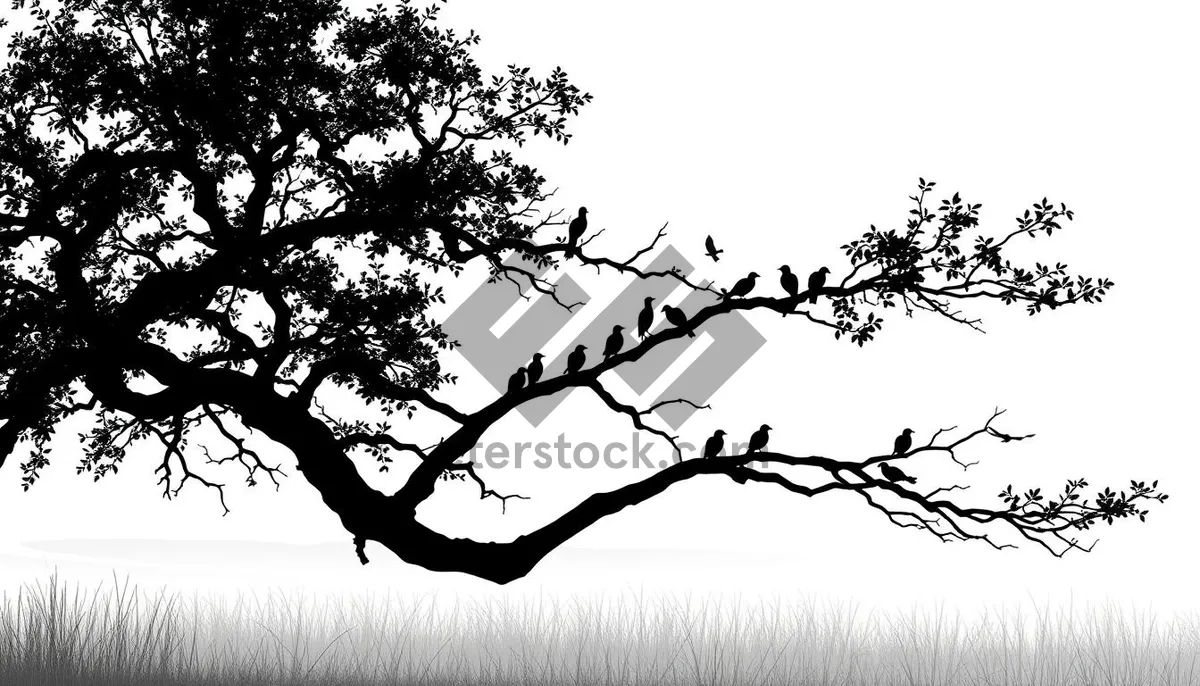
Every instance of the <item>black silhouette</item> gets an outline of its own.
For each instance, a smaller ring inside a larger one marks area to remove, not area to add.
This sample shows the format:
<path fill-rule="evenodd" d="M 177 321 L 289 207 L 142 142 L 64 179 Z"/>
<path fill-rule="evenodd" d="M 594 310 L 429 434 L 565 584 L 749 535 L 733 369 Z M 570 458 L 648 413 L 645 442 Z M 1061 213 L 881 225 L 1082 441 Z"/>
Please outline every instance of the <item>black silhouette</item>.
<path fill-rule="evenodd" d="M 570 223 L 568 229 L 568 240 L 569 246 L 566 251 L 566 256 L 574 256 L 578 255 L 578 245 L 588 226 L 587 213 L 586 207 L 579 207 L 578 214 Z"/>
<path fill-rule="evenodd" d="M 799 292 L 799 283 L 798 278 L 790 269 L 789 265 L 784 265 L 778 268 L 781 272 L 780 281 L 781 285 L 790 298 L 795 298 Z M 782 316 L 787 316 L 788 311 L 784 311 Z M 790 303 L 789 310 L 793 307 Z"/>
<path fill-rule="evenodd" d="M 567 359 L 566 373 L 570 374 L 580 371 L 583 367 L 586 361 L 586 346 L 582 345 L 577 345 L 575 349 L 569 355 Z"/>
<path fill-rule="evenodd" d="M 544 356 L 540 353 L 535 353 L 526 369 L 528 384 L 532 386 L 540 379 L 544 371 L 544 366 L 542 360 Z"/>
<path fill-rule="evenodd" d="M 731 289 L 724 294 L 724 299 L 732 298 L 743 297 L 749 294 L 755 286 L 756 280 L 759 275 L 752 271 L 749 275 L 737 281 Z"/>
<path fill-rule="evenodd" d="M 526 383 L 526 367 L 521 367 L 509 378 L 507 392 L 512 393 L 524 388 Z"/>
<path fill-rule="evenodd" d="M 688 322 L 687 317 L 681 309 L 673 307 L 669 305 L 665 305 L 662 309 L 667 320 L 671 324 L 676 327 L 685 327 Z M 690 329 L 687 333 L 688 337 L 694 338 L 695 334 Z"/>
<path fill-rule="evenodd" d="M 912 429 L 907 428 L 903 430 L 902 434 L 896 437 L 894 443 L 894 449 L 893 454 L 898 455 L 906 454 L 912 448 L 913 440 L 912 436 L 913 432 Z"/>
<path fill-rule="evenodd" d="M 606 340 L 605 346 L 603 352 L 603 357 L 606 359 L 619 353 L 623 346 L 625 336 L 623 334 L 624 326 L 616 325 Z"/>
<path fill-rule="evenodd" d="M 798 278 L 790 269 L 789 265 L 784 265 L 778 268 L 781 272 L 780 281 L 781 285 L 790 298 L 796 297 L 799 292 L 799 283 Z"/>
<path fill-rule="evenodd" d="M 830 270 L 826 267 L 822 267 L 817 271 L 812 273 L 808 280 L 808 289 L 810 293 L 808 300 L 809 304 L 816 304 L 818 295 L 816 291 L 824 287 Z"/>
<path fill-rule="evenodd" d="M 716 248 L 711 235 L 706 237 L 705 244 L 706 254 L 715 262 L 719 262 L 719 254 L 724 253 L 723 249 L 719 250 Z"/>
<path fill-rule="evenodd" d="M 644 300 L 644 308 L 639 312 L 638 321 L 638 336 L 643 339 L 650 334 L 650 328 L 653 324 L 654 314 L 652 304 L 655 299 L 647 296 Z"/>
<path fill-rule="evenodd" d="M 768 432 L 773 428 L 764 423 L 763 425 L 751 435 L 748 445 L 747 453 L 758 452 L 765 448 L 769 439 Z"/>
<path fill-rule="evenodd" d="M 53 435 L 78 420 L 92 427 L 70 451 L 78 470 L 97 480 L 124 468 L 123 455 L 153 456 L 163 495 L 172 499 L 185 487 L 208 489 L 224 510 L 228 479 L 279 486 L 289 476 L 338 518 L 364 564 L 368 541 L 414 565 L 507 583 L 526 575 L 551 552 L 604 518 L 694 478 L 723 473 L 725 489 L 749 482 L 811 496 L 891 490 L 877 480 L 850 478 L 846 466 L 876 460 L 767 453 L 678 462 L 613 490 L 593 493 L 524 534 L 498 543 L 450 536 L 416 515 L 444 480 L 461 480 L 500 505 L 540 506 L 494 489 L 467 458 L 479 438 L 520 404 L 583 388 L 604 407 L 679 450 L 673 435 L 657 426 L 656 409 L 628 404 L 600 382 L 624 343 L 618 335 L 607 364 L 587 368 L 584 345 L 569 353 L 567 375 L 528 384 L 515 394 L 466 400 L 468 412 L 439 397 L 455 379 L 442 365 L 453 342 L 431 313 L 447 283 L 479 266 L 495 278 L 570 306 L 540 268 L 563 268 L 586 240 L 585 210 L 563 241 L 548 237 L 558 211 L 548 184 L 525 156 L 529 139 L 569 140 L 571 119 L 592 100 L 559 69 L 543 73 L 515 64 L 494 74 L 473 59 L 471 41 L 440 28 L 436 12 L 397 2 L 382 12 L 354 13 L 334 0 L 99 3 L 70 0 L 48 10 L 18 2 L 3 17 L 21 14 L 21 38 L 8 36 L 0 89 L 0 469 L 18 470 L 23 488 L 55 487 L 38 479 L 61 452 L 49 450 Z M 836 291 L 830 321 L 790 318 L 861 346 L 882 332 L 883 313 L 893 307 L 978 329 L 969 309 L 982 299 L 1039 314 L 1102 301 L 1114 284 L 1024 252 L 1026 240 L 1057 235 L 1074 219 L 1071 209 L 1043 198 L 1024 213 L 1015 230 L 980 227 L 980 207 L 921 179 L 905 227 L 863 232 L 844 245 L 847 279 Z M 943 540 L 988 539 L 988 526 L 1012 530 L 1057 555 L 1088 548 L 1088 530 L 1118 520 L 1137 521 L 1166 496 L 1152 480 L 1109 490 L 1077 478 L 1053 495 L 1007 488 L 996 503 L 957 504 L 949 481 L 925 495 L 858 500 Z M 778 311 L 794 303 L 779 294 L 713 302 L 713 290 L 674 271 L 644 271 L 635 257 L 598 255 L 587 261 L 603 278 L 668 281 L 702 300 L 672 325 L 708 326 L 735 311 Z M 905 458 L 933 460 L 992 439 L 1009 446 L 1029 437 L 1000 430 L 993 415 L 982 427 Z M 406 463 L 399 489 L 374 487 L 356 457 Z M 679 336 L 649 337 L 617 356 L 631 365 Z M 762 382 L 791 387 L 797 376 L 782 370 Z M 756 467 L 803 465 L 803 475 Z M 820 290 L 830 269 L 821 269 L 808 288 Z M 342 271 L 342 256 L 370 267 Z M 454 427 L 435 438 L 427 427 L 444 423 Z M 644 255 L 666 234 L 647 235 Z M 412 422 L 366 421 L 399 414 Z M 257 450 L 267 440 L 280 450 Z"/>
<path fill-rule="evenodd" d="M 706 442 L 704 447 L 703 454 L 703 458 L 716 458 L 724 448 L 724 436 L 727 434 L 722 430 L 717 430 Z"/>
<path fill-rule="evenodd" d="M 908 476 L 900 469 L 892 466 L 885 462 L 880 464 L 882 476 L 893 483 L 905 482 L 913 484 L 917 483 L 916 478 Z"/>

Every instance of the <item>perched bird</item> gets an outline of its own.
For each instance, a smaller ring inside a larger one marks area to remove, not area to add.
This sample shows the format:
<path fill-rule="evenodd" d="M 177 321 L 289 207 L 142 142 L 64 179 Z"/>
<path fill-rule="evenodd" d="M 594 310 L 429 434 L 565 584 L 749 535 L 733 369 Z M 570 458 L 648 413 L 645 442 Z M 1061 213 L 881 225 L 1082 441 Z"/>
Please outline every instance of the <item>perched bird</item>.
<path fill-rule="evenodd" d="M 779 268 L 781 272 L 780 283 L 783 288 L 790 298 L 794 298 L 798 295 L 799 289 L 799 283 L 798 278 L 790 269 L 789 265 L 784 265 Z M 782 316 L 785 316 L 789 313 L 785 311 Z"/>
<path fill-rule="evenodd" d="M 507 393 L 513 393 L 523 388 L 526 382 L 526 367 L 520 367 L 509 379 Z"/>
<path fill-rule="evenodd" d="M 703 458 L 713 458 L 717 457 L 724 447 L 724 440 L 725 432 L 722 430 L 717 430 L 705 443 L 703 454 Z"/>
<path fill-rule="evenodd" d="M 760 451 L 766 447 L 769 438 L 768 431 L 773 428 L 764 423 L 759 429 L 754 432 L 750 438 L 747 452 L 755 452 Z"/>
<path fill-rule="evenodd" d="M 781 273 L 780 281 L 781 285 L 790 298 L 798 295 L 799 289 L 798 277 L 791 271 L 789 265 L 784 265 L 778 268 Z"/>
<path fill-rule="evenodd" d="M 724 249 L 719 250 L 716 248 L 712 237 L 710 235 L 706 237 L 705 244 L 707 255 L 715 262 L 719 261 L 718 255 L 724 252 Z"/>
<path fill-rule="evenodd" d="M 913 430 L 907 428 L 903 430 L 902 434 L 896 437 L 894 443 L 894 453 L 892 454 L 901 455 L 906 454 L 912 446 L 913 440 L 912 436 Z"/>
<path fill-rule="evenodd" d="M 808 280 L 808 291 L 814 291 L 824 287 L 827 276 L 831 271 L 826 267 L 822 267 L 821 269 L 811 274 Z M 808 300 L 811 305 L 817 303 L 817 293 L 811 293 Z"/>
<path fill-rule="evenodd" d="M 603 357 L 606 359 L 619 353 L 623 345 L 624 337 L 622 333 L 624 327 L 618 325 L 614 326 L 611 334 L 606 340 L 605 347 L 603 351 Z"/>
<path fill-rule="evenodd" d="M 575 373 L 582 369 L 586 359 L 586 346 L 582 345 L 577 345 L 573 352 L 569 354 L 567 359 L 566 374 Z"/>
<path fill-rule="evenodd" d="M 732 288 L 723 295 L 725 299 L 736 297 L 743 297 L 750 293 L 755 286 L 755 281 L 759 275 L 752 271 L 748 276 L 736 282 Z"/>
<path fill-rule="evenodd" d="M 649 333 L 654 317 L 654 312 L 652 307 L 652 303 L 655 299 L 652 297 L 646 297 L 644 300 L 644 307 L 640 312 L 638 318 L 638 336 L 644 339 Z"/>
<path fill-rule="evenodd" d="M 886 463 L 879 463 L 883 477 L 892 482 L 907 482 L 913 484 L 917 483 L 916 479 L 907 475 L 899 468 L 892 466 Z"/>
<path fill-rule="evenodd" d="M 544 366 L 542 360 L 544 356 L 540 353 L 535 353 L 527 369 L 528 384 L 533 385 L 540 379 L 544 371 Z"/>
<path fill-rule="evenodd" d="M 665 305 L 662 309 L 668 322 L 677 327 L 683 327 L 687 325 L 687 318 L 681 309 L 673 307 L 669 305 Z M 695 334 L 691 331 L 687 331 L 687 335 L 694 338 Z"/>
<path fill-rule="evenodd" d="M 568 257 L 578 254 L 578 243 L 587 228 L 588 223 L 586 207 L 580 207 L 577 217 L 570 222 L 568 230 L 568 241 L 570 245 L 566 252 Z"/>

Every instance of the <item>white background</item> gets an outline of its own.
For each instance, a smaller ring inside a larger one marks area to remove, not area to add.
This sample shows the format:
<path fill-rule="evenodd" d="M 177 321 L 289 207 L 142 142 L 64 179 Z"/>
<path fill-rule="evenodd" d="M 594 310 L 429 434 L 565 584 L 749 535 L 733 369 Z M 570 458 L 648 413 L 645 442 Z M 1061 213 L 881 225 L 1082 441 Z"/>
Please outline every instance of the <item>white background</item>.
<path fill-rule="evenodd" d="M 594 526 L 512 588 L 518 590 L 682 587 L 749 593 L 798 593 L 904 605 L 939 598 L 962 604 L 990 598 L 1110 598 L 1171 608 L 1195 607 L 1196 450 L 1192 436 L 1196 381 L 1193 265 L 1200 245 L 1192 207 L 1198 179 L 1196 9 L 1181 3 L 1020 2 L 662 3 L 455 0 L 443 22 L 483 33 L 480 61 L 494 69 L 515 61 L 545 71 L 559 64 L 596 99 L 573 124 L 575 140 L 565 148 L 537 143 L 519 153 L 548 177 L 562 208 L 590 207 L 592 227 L 608 229 L 594 245 L 623 257 L 669 220 L 672 242 L 704 270 L 696 275 L 727 284 L 753 269 L 766 276 L 758 288 L 775 289 L 778 264 L 787 263 L 802 276 L 824 264 L 844 275 L 840 246 L 872 225 L 901 227 L 919 176 L 938 181 L 936 200 L 957 191 L 982 206 L 982 227 L 1005 232 L 1022 209 L 1046 195 L 1078 213 L 1065 232 L 1021 252 L 1031 260 L 1064 261 L 1085 274 L 1109 276 L 1118 284 L 1106 302 L 1031 318 L 994 303 L 973 303 L 968 312 L 984 316 L 986 336 L 929 316 L 906 320 L 891 314 L 880 339 L 860 350 L 798 319 L 758 313 L 751 320 L 769 342 L 681 431 L 697 444 L 719 426 L 741 441 L 763 421 L 775 426 L 772 449 L 858 459 L 887 450 L 898 430 L 910 425 L 921 442 L 939 427 L 975 428 L 997 406 L 1010 409 L 997 426 L 1037 438 L 1004 446 L 980 442 L 967 496 L 989 506 L 1003 484 L 1059 490 L 1065 479 L 1086 475 L 1095 486 L 1158 478 L 1173 498 L 1142 524 L 1102 527 L 1096 551 L 1057 559 L 1032 546 L 999 553 L 982 544 L 943 544 L 930 535 L 896 528 L 850 495 L 803 499 L 766 485 L 741 487 L 723 478 L 695 480 Z M 496 590 L 481 581 L 409 568 L 381 548 L 370 547 L 371 566 L 358 567 L 348 538 L 306 482 L 291 477 L 280 493 L 230 488 L 233 513 L 223 519 L 211 493 L 191 487 L 174 503 L 161 499 L 151 473 L 158 455 L 146 454 L 100 485 L 74 475 L 74 431 L 62 432 L 55 463 L 32 492 L 21 494 L 17 454 L 0 474 L 0 577 L 8 587 L 58 567 L 78 576 L 130 572 L 134 580 L 233 588 L 250 584 Z M 444 487 L 420 516 L 447 533 L 505 540 L 548 520 L 589 493 L 640 477 L 637 471 L 523 469 L 494 474 L 495 486 L 535 497 L 510 504 L 508 515 L 464 484 Z M 629 441 L 630 427 L 580 392 L 535 430 L 513 415 L 486 438 L 499 441 L 550 441 L 563 431 L 576 440 Z M 455 352 L 445 358 L 462 380 L 443 396 L 473 409 L 494 393 Z M 925 484 L 950 483 L 963 475 L 937 457 L 904 466 Z M 625 283 L 579 277 L 594 299 L 580 317 L 580 329 Z M 483 278 L 474 272 L 448 287 L 453 305 Z M 705 233 L 727 250 L 718 266 L 701 257 Z M 441 427 L 405 428 L 424 438 Z"/>

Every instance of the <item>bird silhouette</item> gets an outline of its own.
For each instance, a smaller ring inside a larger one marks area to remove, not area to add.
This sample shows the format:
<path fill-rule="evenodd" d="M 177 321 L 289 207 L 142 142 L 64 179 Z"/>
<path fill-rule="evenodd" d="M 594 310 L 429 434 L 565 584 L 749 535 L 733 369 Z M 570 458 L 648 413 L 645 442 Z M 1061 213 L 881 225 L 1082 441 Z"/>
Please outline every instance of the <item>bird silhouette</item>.
<path fill-rule="evenodd" d="M 578 255 L 578 242 L 582 237 L 588 226 L 587 213 L 586 207 L 579 207 L 578 216 L 571 221 L 568 228 L 568 241 L 570 245 L 567 249 L 566 253 L 568 257 Z"/>
<path fill-rule="evenodd" d="M 790 298 L 794 298 L 798 295 L 799 289 L 799 283 L 798 278 L 790 269 L 789 265 L 784 265 L 778 268 L 781 272 L 780 281 L 781 285 Z M 788 313 L 786 311 L 783 314 L 785 317 Z"/>
<path fill-rule="evenodd" d="M 799 291 L 799 285 L 798 278 L 790 269 L 789 265 L 784 265 L 778 268 L 781 273 L 780 280 L 781 285 L 789 297 L 795 297 Z"/>
<path fill-rule="evenodd" d="M 624 343 L 624 337 L 622 333 L 625 327 L 618 325 L 613 327 L 612 332 L 606 340 L 605 347 L 603 351 L 603 357 L 606 359 L 619 353 Z"/>
<path fill-rule="evenodd" d="M 760 451 L 766 447 L 769 437 L 767 432 L 773 428 L 764 423 L 760 428 L 753 433 L 750 438 L 747 452 L 755 452 Z"/>
<path fill-rule="evenodd" d="M 751 292 L 755 286 L 755 281 L 759 275 L 752 271 L 748 276 L 736 282 L 732 288 L 724 294 L 724 299 L 739 297 L 743 297 Z"/>
<path fill-rule="evenodd" d="M 523 388 L 526 382 L 526 367 L 519 367 L 517 371 L 509 379 L 508 384 L 507 393 L 513 393 Z"/>
<path fill-rule="evenodd" d="M 894 450 L 893 454 L 900 455 L 906 454 L 910 449 L 912 447 L 913 441 L 912 435 L 913 433 L 912 429 L 907 428 L 903 430 L 902 434 L 896 437 L 894 443 Z"/>
<path fill-rule="evenodd" d="M 569 355 L 567 359 L 566 373 L 570 374 L 577 372 L 582 369 L 586 359 L 586 346 L 582 345 L 577 345 L 575 349 Z"/>
<path fill-rule="evenodd" d="M 717 430 L 705 443 L 703 454 L 703 458 L 713 458 L 717 457 L 724 447 L 724 436 L 727 434 L 722 430 Z"/>
<path fill-rule="evenodd" d="M 526 370 L 528 379 L 528 384 L 533 385 L 540 379 L 544 371 L 544 366 L 542 360 L 544 356 L 540 353 L 535 353 L 531 361 Z"/>
<path fill-rule="evenodd" d="M 662 309 L 668 322 L 677 327 L 685 327 L 687 324 L 687 318 L 681 309 L 673 307 L 669 305 L 665 305 Z M 688 337 L 694 338 L 695 334 L 690 329 L 687 333 Z"/>
<path fill-rule="evenodd" d="M 724 249 L 718 250 L 715 246 L 713 239 L 710 235 L 706 237 L 705 244 L 707 255 L 715 262 L 719 262 L 719 254 L 723 253 Z"/>
<path fill-rule="evenodd" d="M 830 271 L 827 267 L 821 267 L 818 271 L 814 272 L 809 276 L 808 283 L 808 291 L 815 291 L 824 287 L 827 277 Z M 814 292 L 810 294 L 808 301 L 811 305 L 817 303 L 817 294 Z"/>
<path fill-rule="evenodd" d="M 880 463 L 880 467 L 883 477 L 892 482 L 907 482 L 913 484 L 917 483 L 916 478 L 907 475 L 900 469 L 885 463 Z"/>
<path fill-rule="evenodd" d="M 647 296 L 644 300 L 644 307 L 640 312 L 638 318 L 638 336 L 643 339 L 649 335 L 650 328 L 653 322 L 654 316 L 652 305 L 655 298 Z"/>

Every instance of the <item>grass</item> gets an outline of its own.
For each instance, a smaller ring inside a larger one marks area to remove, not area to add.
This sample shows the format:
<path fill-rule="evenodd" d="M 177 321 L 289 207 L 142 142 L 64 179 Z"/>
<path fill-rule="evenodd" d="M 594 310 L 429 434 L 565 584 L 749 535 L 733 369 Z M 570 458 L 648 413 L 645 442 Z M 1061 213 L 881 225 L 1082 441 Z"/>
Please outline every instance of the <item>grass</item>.
<path fill-rule="evenodd" d="M 967 684 L 998 685 L 1161 686 L 1200 683 L 1200 621 L 1194 616 L 1157 621 L 1153 614 L 1115 607 L 1006 610 L 967 618 L 942 606 L 905 613 L 865 612 L 852 606 L 803 601 L 625 594 L 566 599 L 546 596 L 512 600 L 356 595 L 317 598 L 279 592 L 230 598 L 142 591 L 124 581 L 89 589 L 70 585 L 53 576 L 0 597 L 0 684 L 158 684 L 379 684 L 612 685 L 639 684 L 931 686 Z"/>

